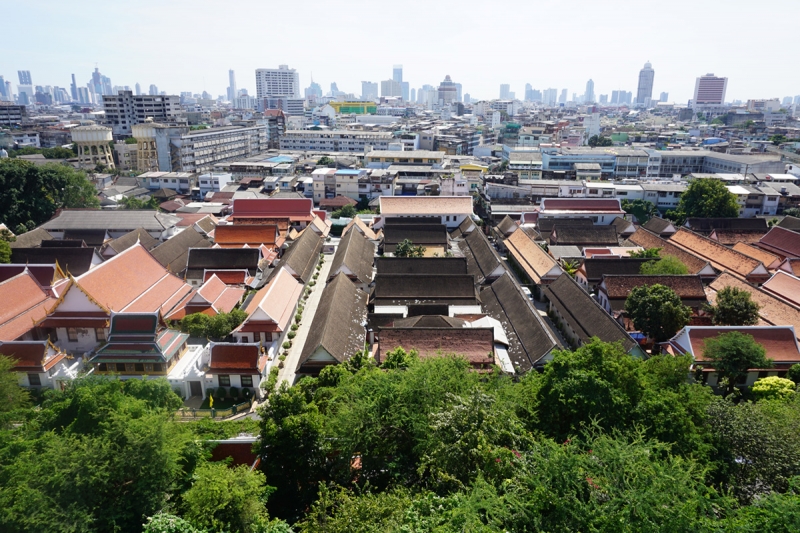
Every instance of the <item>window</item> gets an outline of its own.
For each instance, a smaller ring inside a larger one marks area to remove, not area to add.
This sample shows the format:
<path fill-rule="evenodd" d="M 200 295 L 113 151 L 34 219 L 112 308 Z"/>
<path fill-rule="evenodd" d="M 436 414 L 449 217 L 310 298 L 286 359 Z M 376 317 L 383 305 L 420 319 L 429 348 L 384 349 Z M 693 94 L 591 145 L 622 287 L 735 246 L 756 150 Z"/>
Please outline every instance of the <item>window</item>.
<path fill-rule="evenodd" d="M 67 328 L 67 334 L 69 342 L 77 342 L 78 340 L 77 329 L 75 328 Z"/>
<path fill-rule="evenodd" d="M 135 364 L 131 363 L 126 363 L 125 366 L 125 371 L 129 373 L 131 373 L 135 372 Z"/>
<path fill-rule="evenodd" d="M 151 363 L 145 363 L 144 366 L 144 371 L 148 373 L 151 373 L 153 370 L 153 364 Z"/>
<path fill-rule="evenodd" d="M 230 376 L 228 375 L 222 375 L 218 376 L 219 384 L 221 386 L 229 387 L 230 385 Z"/>
<path fill-rule="evenodd" d="M 96 328 L 95 331 L 96 339 L 98 342 L 107 340 L 104 328 Z"/>
<path fill-rule="evenodd" d="M 135 363 L 134 366 L 135 372 L 139 373 L 143 373 L 144 371 L 144 364 L 140 363 Z"/>
<path fill-rule="evenodd" d="M 241 384 L 242 387 L 252 387 L 253 385 L 253 379 L 251 375 L 242 375 L 244 376 L 240 376 Z"/>
<path fill-rule="evenodd" d="M 118 372 L 125 372 L 125 364 L 121 363 L 116 363 L 118 364 L 115 364 L 117 373 Z"/>
<path fill-rule="evenodd" d="M 36 387 L 41 386 L 41 382 L 39 374 L 33 373 L 29 373 L 28 376 L 29 385 L 33 387 Z"/>

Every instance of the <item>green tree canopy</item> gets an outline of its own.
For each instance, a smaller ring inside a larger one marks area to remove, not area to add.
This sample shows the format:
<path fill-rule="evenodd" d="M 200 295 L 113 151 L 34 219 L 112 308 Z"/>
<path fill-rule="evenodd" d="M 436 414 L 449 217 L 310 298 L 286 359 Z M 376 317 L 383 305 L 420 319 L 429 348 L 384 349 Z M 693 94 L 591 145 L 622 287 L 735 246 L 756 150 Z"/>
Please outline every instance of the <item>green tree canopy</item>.
<path fill-rule="evenodd" d="M 424 255 L 426 248 L 420 245 L 418 246 L 414 246 L 413 242 L 408 239 L 405 239 L 396 245 L 394 255 L 397 257 L 424 257 Z"/>
<path fill-rule="evenodd" d="M 355 206 L 350 205 L 346 205 L 342 207 L 342 208 L 331 213 L 331 217 L 335 219 L 342 218 L 352 218 L 356 216 L 357 212 Z"/>
<path fill-rule="evenodd" d="M 159 208 L 159 202 L 157 198 L 151 197 L 147 200 L 145 200 L 133 197 L 124 197 L 117 202 L 123 209 L 132 210 L 155 210 Z"/>
<path fill-rule="evenodd" d="M 775 376 L 770 376 L 760 379 L 755 382 L 751 388 L 751 392 L 755 398 L 762 400 L 767 399 L 778 399 L 785 400 L 793 398 L 796 393 L 796 385 L 792 380 Z"/>
<path fill-rule="evenodd" d="M 234 309 L 229 313 L 222 312 L 212 317 L 203 313 L 195 313 L 185 316 L 180 322 L 180 329 L 194 337 L 206 337 L 221 340 L 229 336 L 233 330 L 237 328 L 247 317 L 247 313 L 240 309 Z"/>
<path fill-rule="evenodd" d="M 688 274 L 688 269 L 685 264 L 680 261 L 676 256 L 666 256 L 656 261 L 650 261 L 642 264 L 640 268 L 640 273 L 646 275 L 684 275 Z"/>
<path fill-rule="evenodd" d="M 758 303 L 752 301 L 750 293 L 735 287 L 728 286 L 717 292 L 714 305 L 708 308 L 716 325 L 735 326 L 756 325 L 759 320 L 759 311 L 760 307 Z"/>
<path fill-rule="evenodd" d="M 587 144 L 591 147 L 600 147 L 613 146 L 613 142 L 610 138 L 600 135 L 593 135 L 588 139 Z"/>
<path fill-rule="evenodd" d="M 720 378 L 720 383 L 727 394 L 733 391 L 737 382 L 747 376 L 749 369 L 768 368 L 772 367 L 772 361 L 766 357 L 766 351 L 764 347 L 755 341 L 752 336 L 738 331 L 730 331 L 713 338 L 706 339 L 704 343 L 703 358 L 711 364 Z"/>
<path fill-rule="evenodd" d="M 738 217 L 739 209 L 735 195 L 730 192 L 721 181 L 713 179 L 695 179 L 690 182 L 688 187 L 681 195 L 677 211 L 682 217 L 687 218 L 697 217 L 701 218 Z"/>
<path fill-rule="evenodd" d="M 656 342 L 664 342 L 670 338 L 689 322 L 691 315 L 691 309 L 683 304 L 679 296 L 670 288 L 659 284 L 648 286 L 642 286 L 634 288 L 629 295 L 625 304 L 625 311 L 637 329 Z"/>
<path fill-rule="evenodd" d="M 660 254 L 661 248 L 650 248 L 639 251 L 633 251 L 629 253 L 629 257 L 636 258 L 659 258 Z"/>
<path fill-rule="evenodd" d="M 327 156 L 322 156 L 317 162 L 317 166 L 324 167 L 330 167 L 335 166 L 335 160 Z"/>
<path fill-rule="evenodd" d="M 650 219 L 658 214 L 656 207 L 653 203 L 642 199 L 631 200 L 623 199 L 621 202 L 621 207 L 626 213 L 634 215 L 640 224 L 646 224 Z"/>

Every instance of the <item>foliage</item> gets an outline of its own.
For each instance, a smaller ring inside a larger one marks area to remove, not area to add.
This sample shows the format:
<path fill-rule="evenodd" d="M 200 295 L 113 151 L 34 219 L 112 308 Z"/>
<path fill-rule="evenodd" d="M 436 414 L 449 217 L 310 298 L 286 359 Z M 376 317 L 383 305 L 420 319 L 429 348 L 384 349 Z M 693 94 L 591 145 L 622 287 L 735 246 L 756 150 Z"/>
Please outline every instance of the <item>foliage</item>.
<path fill-rule="evenodd" d="M 145 200 L 133 197 L 124 197 L 117 202 L 121 208 L 128 210 L 154 210 L 158 209 L 160 204 L 157 198 L 151 197 L 147 200 Z"/>
<path fill-rule="evenodd" d="M 68 166 L 54 163 L 38 166 L 28 161 L 8 158 L 0 161 L 0 221 L 10 228 L 17 228 L 21 223 L 29 230 L 50 219 L 57 209 L 99 207 L 97 192 L 93 184 L 87 180 L 85 174 Z"/>
<path fill-rule="evenodd" d="M 735 326 L 756 325 L 759 320 L 759 311 L 760 307 L 757 302 L 752 301 L 750 293 L 735 287 L 728 286 L 717 292 L 714 306 L 709 306 L 707 310 L 712 316 L 715 325 Z"/>
<path fill-rule="evenodd" d="M 28 405 L 30 400 L 28 392 L 19 386 L 17 374 L 11 370 L 15 365 L 15 360 L 11 357 L 0 355 L 0 413 L 8 412 Z"/>
<path fill-rule="evenodd" d="M 587 144 L 591 147 L 604 147 L 613 146 L 613 142 L 612 139 L 601 135 L 593 135 L 588 139 Z"/>
<path fill-rule="evenodd" d="M 12 251 L 9 243 L 4 240 L 0 240 L 0 263 L 7 264 L 11 262 L 11 255 Z"/>
<path fill-rule="evenodd" d="M 204 531 L 196 528 L 189 522 L 177 516 L 164 513 L 160 513 L 148 518 L 144 526 L 143 533 L 204 533 Z"/>
<path fill-rule="evenodd" d="M 322 167 L 335 167 L 335 160 L 327 156 L 322 156 L 317 162 L 317 166 Z"/>
<path fill-rule="evenodd" d="M 789 140 L 785 135 L 779 134 L 778 134 L 771 136 L 768 140 L 773 143 L 773 145 L 777 146 Z"/>
<path fill-rule="evenodd" d="M 138 144 L 138 140 L 136 138 L 132 137 L 126 137 L 124 141 L 125 144 L 130 145 Z"/>
<path fill-rule="evenodd" d="M 404 239 L 403 241 L 399 242 L 396 246 L 394 253 L 395 257 L 423 257 L 426 250 L 426 248 L 422 246 L 414 246 L 412 241 L 408 239 Z"/>
<path fill-rule="evenodd" d="M 69 159 L 74 157 L 75 153 L 71 150 L 60 147 L 48 148 L 23 147 L 9 151 L 9 158 L 15 158 L 22 155 L 30 155 L 41 154 L 47 159 Z"/>
<path fill-rule="evenodd" d="M 247 317 L 247 313 L 240 309 L 234 309 L 229 313 L 223 312 L 211 317 L 202 313 L 195 313 L 185 316 L 180 322 L 180 329 L 194 337 L 206 337 L 221 340 L 229 336 L 231 332 L 239 326 Z"/>
<path fill-rule="evenodd" d="M 791 399 L 795 396 L 796 390 L 796 385 L 792 380 L 775 376 L 769 376 L 758 380 L 753 384 L 750 390 L 754 397 L 760 400 L 776 399 L 783 400 Z"/>
<path fill-rule="evenodd" d="M 356 216 L 357 212 L 356 208 L 352 205 L 346 205 L 341 208 L 332 212 L 330 217 L 334 219 L 345 218 L 352 218 Z"/>
<path fill-rule="evenodd" d="M 658 214 L 656 207 L 652 202 L 640 199 L 632 200 L 623 199 L 621 202 L 621 207 L 626 213 L 634 215 L 640 224 L 646 224 L 650 219 Z"/>
<path fill-rule="evenodd" d="M 695 179 L 689 183 L 688 188 L 681 194 L 677 210 L 683 218 L 700 217 L 698 218 L 738 217 L 739 209 L 735 195 L 730 192 L 721 181 L 710 179 Z"/>
<path fill-rule="evenodd" d="M 796 364 L 791 366 L 786 376 L 796 384 L 800 383 L 800 364 Z"/>
<path fill-rule="evenodd" d="M 679 296 L 670 288 L 659 284 L 648 286 L 635 287 L 630 293 L 625 304 L 625 312 L 632 321 L 636 329 L 658 342 L 663 342 L 667 340 L 688 323 L 691 316 L 691 309 L 683 304 Z"/>
<path fill-rule="evenodd" d="M 756 342 L 752 336 L 738 331 L 730 331 L 711 338 L 706 339 L 704 343 L 703 358 L 710 362 L 720 378 L 721 385 L 727 394 L 733 391 L 737 382 L 747 376 L 749 369 L 760 368 L 768 368 L 772 366 L 772 361 L 766 357 L 766 351 L 764 347 Z"/>
<path fill-rule="evenodd" d="M 561 265 L 564 271 L 570 276 L 574 278 L 577 272 L 580 267 L 580 264 L 578 260 L 564 260 Z"/>
<path fill-rule="evenodd" d="M 660 258 L 659 253 L 660 255 L 661 248 L 647 248 L 649 249 L 644 249 L 640 251 L 635 251 L 629 252 L 629 257 L 636 258 Z"/>
<path fill-rule="evenodd" d="M 787 216 L 792 216 L 798 218 L 800 218 L 800 208 L 794 207 L 783 210 L 783 214 Z"/>
<path fill-rule="evenodd" d="M 7 228 L 3 228 L 1 229 L 0 230 L 0 241 L 8 243 L 15 242 L 17 237 L 13 235 L 11 231 L 10 232 Z"/>
<path fill-rule="evenodd" d="M 646 275 L 684 275 L 688 274 L 688 269 L 685 264 L 680 261 L 676 256 L 666 256 L 656 261 L 650 261 L 642 264 L 640 268 L 640 273 Z"/>

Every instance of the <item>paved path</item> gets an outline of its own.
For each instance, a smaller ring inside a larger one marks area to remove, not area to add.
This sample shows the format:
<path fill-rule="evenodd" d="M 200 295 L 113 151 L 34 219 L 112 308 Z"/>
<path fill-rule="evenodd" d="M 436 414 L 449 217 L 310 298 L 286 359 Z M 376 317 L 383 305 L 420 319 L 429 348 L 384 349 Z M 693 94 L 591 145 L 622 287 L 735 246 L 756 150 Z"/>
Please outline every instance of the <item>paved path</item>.
<path fill-rule="evenodd" d="M 278 387 L 284 379 L 292 386 L 296 378 L 295 373 L 303 347 L 305 343 L 325 285 L 325 281 L 329 273 L 333 259 L 333 255 L 325 255 L 325 260 L 316 284 L 312 289 L 312 293 L 304 306 L 303 317 L 300 326 L 294 339 L 292 346 L 289 350 L 289 354 L 284 362 L 284 368 L 280 369 L 278 379 Z"/>

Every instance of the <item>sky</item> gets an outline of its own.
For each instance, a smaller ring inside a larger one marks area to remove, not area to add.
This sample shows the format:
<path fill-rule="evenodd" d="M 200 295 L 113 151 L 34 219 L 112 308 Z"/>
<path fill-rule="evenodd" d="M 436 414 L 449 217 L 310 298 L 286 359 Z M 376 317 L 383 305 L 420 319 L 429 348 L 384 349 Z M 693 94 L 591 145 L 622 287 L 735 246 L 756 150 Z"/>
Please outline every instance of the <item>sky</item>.
<path fill-rule="evenodd" d="M 255 94 L 255 70 L 286 64 L 300 72 L 301 94 L 312 78 L 327 92 L 334 81 L 340 90 L 360 95 L 362 80 L 377 82 L 391 78 L 393 64 L 401 64 L 411 88 L 439 84 L 447 74 L 475 99 L 499 98 L 499 85 L 506 82 L 521 100 L 527 82 L 537 89 L 555 88 L 582 95 L 590 77 L 598 95 L 621 89 L 636 92 L 639 69 L 649 60 L 655 71 L 653 97 L 668 91 L 670 102 L 683 103 L 692 98 L 696 77 L 709 73 L 728 77 L 727 101 L 800 95 L 800 69 L 796 69 L 797 36 L 789 27 L 781 28 L 780 20 L 798 20 L 800 4 L 797 0 L 726 1 L 576 0 L 494 0 L 489 2 L 437 0 L 390 2 L 374 0 L 279 2 L 272 0 L 136 0 L 125 2 L 89 0 L 19 2 L 0 0 L 0 19 L 4 19 L 0 51 L 0 75 L 17 87 L 17 70 L 30 70 L 34 85 L 53 85 L 69 89 L 72 72 L 84 87 L 96 65 L 115 85 L 148 88 L 151 83 L 169 94 L 210 92 L 214 97 L 226 94 L 229 68 L 236 72 L 237 86 Z"/>

